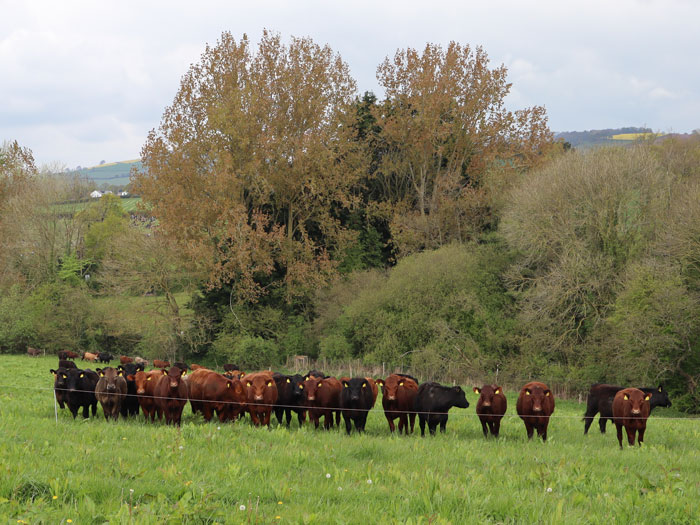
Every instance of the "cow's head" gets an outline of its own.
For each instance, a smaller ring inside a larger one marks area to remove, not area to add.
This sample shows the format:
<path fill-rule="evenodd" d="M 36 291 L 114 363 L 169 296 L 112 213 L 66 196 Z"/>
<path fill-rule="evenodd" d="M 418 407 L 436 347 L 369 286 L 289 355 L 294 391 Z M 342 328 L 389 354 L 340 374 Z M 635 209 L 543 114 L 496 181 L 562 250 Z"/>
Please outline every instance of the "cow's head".
<path fill-rule="evenodd" d="M 473 390 L 476 394 L 479 394 L 479 401 L 482 407 L 492 407 L 494 396 L 503 396 L 503 391 L 501 387 L 497 385 L 484 385 L 482 388 L 474 387 Z"/>

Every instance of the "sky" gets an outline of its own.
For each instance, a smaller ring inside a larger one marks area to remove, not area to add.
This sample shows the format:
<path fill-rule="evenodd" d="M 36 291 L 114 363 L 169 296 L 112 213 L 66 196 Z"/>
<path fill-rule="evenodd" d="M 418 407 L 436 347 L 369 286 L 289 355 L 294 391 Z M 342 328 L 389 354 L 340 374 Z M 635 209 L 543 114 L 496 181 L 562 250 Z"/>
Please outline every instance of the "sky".
<path fill-rule="evenodd" d="M 319 44 L 327 44 L 347 62 L 361 92 L 374 91 L 381 99 L 382 93 L 376 79 L 376 68 L 384 58 L 407 46 L 420 50 L 429 42 L 446 45 L 451 41 L 485 48 L 493 66 L 505 64 L 512 87 L 506 106 L 513 110 L 534 105 L 545 105 L 552 131 L 567 131 L 642 126 L 663 132 L 689 132 L 700 127 L 700 1 L 690 0 L 555 0 L 427 1 L 301 0 L 279 1 L 156 1 L 0 0 L 0 141 L 16 140 L 33 151 L 37 164 L 71 167 L 138 158 L 148 132 L 158 126 L 164 110 L 173 100 L 182 76 L 200 57 L 207 44 L 214 45 L 223 31 L 230 31 L 238 40 L 245 32 L 255 45 L 264 29 L 278 32 L 286 42 L 290 36 L 310 37 Z"/>

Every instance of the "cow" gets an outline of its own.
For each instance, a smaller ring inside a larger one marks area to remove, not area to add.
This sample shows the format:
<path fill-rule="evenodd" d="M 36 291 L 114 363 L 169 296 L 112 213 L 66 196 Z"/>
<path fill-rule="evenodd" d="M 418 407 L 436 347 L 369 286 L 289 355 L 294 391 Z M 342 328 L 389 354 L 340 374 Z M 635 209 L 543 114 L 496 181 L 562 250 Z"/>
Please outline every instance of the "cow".
<path fill-rule="evenodd" d="M 368 414 L 374 405 L 375 398 L 368 378 L 360 377 L 349 379 L 343 378 L 340 399 L 340 404 L 347 434 L 351 434 L 352 426 L 353 421 L 358 434 L 364 432 Z"/>
<path fill-rule="evenodd" d="M 274 409 L 275 415 L 280 426 L 286 416 L 286 427 L 290 426 L 293 410 L 297 415 L 298 421 L 300 427 L 306 419 L 306 409 L 304 405 L 304 399 L 303 390 L 299 388 L 299 383 L 303 382 L 303 378 L 300 374 L 292 375 L 286 375 L 275 373 L 273 378 L 277 386 L 278 396 Z"/>
<path fill-rule="evenodd" d="M 418 416 L 421 432 L 421 436 L 425 436 L 425 425 L 427 424 L 431 435 L 435 435 L 436 429 L 439 423 L 441 433 L 445 432 L 448 419 L 448 412 L 451 407 L 468 408 L 469 404 L 466 398 L 466 394 L 461 387 L 457 386 L 452 387 L 444 386 L 434 382 L 428 382 L 420 385 L 415 398 L 415 410 Z"/>
<path fill-rule="evenodd" d="M 172 366 L 176 366 L 181 369 L 188 370 L 191 368 L 184 362 L 174 362 Z"/>
<path fill-rule="evenodd" d="M 489 432 L 495 437 L 498 437 L 501 421 L 507 409 L 507 400 L 502 388 L 497 385 L 484 385 L 482 388 L 474 387 L 473 390 L 479 397 L 476 407 L 476 412 L 480 420 L 484 437 L 488 438 Z"/>
<path fill-rule="evenodd" d="M 333 417 L 335 412 L 335 424 L 339 426 L 341 416 L 340 401 L 340 397 L 342 386 L 339 380 L 333 377 L 320 378 L 312 375 L 304 378 L 302 391 L 305 397 L 305 405 L 308 409 L 309 421 L 314 423 L 315 428 L 319 427 L 321 417 L 324 417 L 324 429 L 328 430 L 333 427 Z"/>
<path fill-rule="evenodd" d="M 622 441 L 622 428 L 624 427 L 627 434 L 629 446 L 634 446 L 635 438 L 635 434 L 638 433 L 638 442 L 640 447 L 643 441 L 646 428 L 646 422 L 651 410 L 650 405 L 651 393 L 646 393 L 639 389 L 635 388 L 626 388 L 616 393 L 612 405 L 613 417 L 613 421 L 617 428 L 617 437 L 621 449 L 623 448 Z"/>
<path fill-rule="evenodd" d="M 319 379 L 323 379 L 328 377 L 330 377 L 324 374 L 324 373 L 317 370 L 311 370 L 304 376 L 305 378 L 310 377 L 318 378 Z"/>
<path fill-rule="evenodd" d="M 96 371 L 100 376 L 95 389 L 95 396 L 100 403 L 106 420 L 113 419 L 116 421 L 119 417 L 121 404 L 124 400 L 127 392 L 127 384 L 122 371 L 111 367 L 107 367 L 103 369 L 97 368 Z"/>
<path fill-rule="evenodd" d="M 80 408 L 83 408 L 82 414 L 84 418 L 88 419 L 90 406 L 93 418 L 96 414 L 97 408 L 97 399 L 95 396 L 95 390 L 99 377 L 97 373 L 88 369 L 66 369 L 66 375 L 65 382 L 66 394 L 64 397 L 64 401 L 75 419 Z"/>
<path fill-rule="evenodd" d="M 68 369 L 69 368 L 73 368 L 77 369 L 77 365 L 73 361 L 67 360 L 59 360 L 58 367 L 60 368 L 64 368 Z"/>
<path fill-rule="evenodd" d="M 398 428 L 399 434 L 403 431 L 406 435 L 413 432 L 415 423 L 416 412 L 415 411 L 415 400 L 418 390 L 418 384 L 416 380 L 402 374 L 392 374 L 385 379 L 377 379 L 376 384 L 382 387 L 382 402 L 384 413 L 389 425 L 390 430 L 393 434 L 396 428 L 393 420 L 399 418 Z"/>
<path fill-rule="evenodd" d="M 223 368 L 225 372 L 234 371 L 240 370 L 240 366 L 239 368 L 238 365 L 230 363 L 227 363 L 223 365 Z"/>
<path fill-rule="evenodd" d="M 134 360 L 130 357 L 123 355 L 119 357 L 120 364 L 123 365 L 133 363 Z"/>
<path fill-rule="evenodd" d="M 73 351 L 68 350 L 64 350 L 66 351 L 63 351 L 64 356 L 63 359 L 69 359 L 73 360 L 81 356 L 77 353 Z M 60 351 L 59 353 L 59 359 L 61 359 L 62 358 L 60 354 Z"/>
<path fill-rule="evenodd" d="M 583 420 L 585 421 L 584 430 L 584 435 L 587 434 L 590 427 L 596 414 L 600 412 L 599 423 L 600 431 L 604 434 L 606 430 L 606 425 L 608 420 L 612 420 L 612 406 L 613 400 L 617 392 L 621 391 L 624 387 L 606 384 L 593 384 L 590 389 L 587 400 L 587 408 Z M 660 385 L 657 387 L 646 387 L 638 388 L 643 392 L 651 394 L 650 403 L 650 411 L 658 406 L 663 407 L 671 407 L 672 404 L 664 387 Z"/>
<path fill-rule="evenodd" d="M 164 415 L 166 424 L 174 424 L 180 427 L 183 408 L 188 399 L 188 388 L 183 378 L 187 371 L 176 367 L 172 367 L 168 370 L 162 369 L 162 376 L 159 380 L 155 390 L 155 394 L 156 402 Z"/>
<path fill-rule="evenodd" d="M 545 442 L 547 437 L 547 429 L 550 417 L 554 410 L 555 406 L 554 397 L 550 389 L 544 383 L 538 382 L 530 382 L 523 386 L 520 392 L 516 405 L 516 411 L 523 421 L 526 428 L 528 439 L 533 438 L 533 430 L 537 430 L 537 433 Z"/>
<path fill-rule="evenodd" d="M 39 349 L 33 348 L 29 346 L 27 348 L 27 354 L 32 357 L 37 357 L 41 355 L 42 355 L 43 351 Z"/>
<path fill-rule="evenodd" d="M 139 369 L 133 376 L 136 390 L 135 394 L 146 421 L 154 422 L 157 414 L 158 420 L 162 419 L 162 411 L 158 406 L 154 397 L 156 386 L 163 374 L 160 370 L 156 370 L 145 372 Z"/>
<path fill-rule="evenodd" d="M 68 352 L 64 350 L 57 352 L 58 358 L 60 360 L 67 360 L 68 358 Z"/>
<path fill-rule="evenodd" d="M 247 393 L 240 380 L 227 378 L 223 375 L 207 369 L 201 368 L 189 375 L 189 396 L 193 414 L 200 411 L 206 421 L 210 421 L 215 412 L 221 422 L 234 421 L 246 406 Z"/>
<path fill-rule="evenodd" d="M 162 369 L 169 368 L 171 365 L 169 361 L 154 359 L 153 362 L 153 367 Z M 187 369 L 183 368 L 177 367 L 181 370 L 185 370 Z"/>
<path fill-rule="evenodd" d="M 84 352 L 81 358 L 81 360 L 92 362 L 96 362 L 98 357 L 97 354 L 89 352 Z"/>
<path fill-rule="evenodd" d="M 109 363 L 112 359 L 113 361 L 114 357 L 111 353 L 105 352 L 99 352 L 98 355 L 97 353 L 99 362 L 104 363 Z"/>
<path fill-rule="evenodd" d="M 246 390 L 247 407 L 254 425 L 258 426 L 265 425 L 269 427 L 271 413 L 278 397 L 278 390 L 271 372 L 259 372 L 247 375 L 243 380 Z"/>
<path fill-rule="evenodd" d="M 376 401 L 378 394 L 378 387 L 376 382 L 373 378 L 369 377 L 365 377 L 369 385 L 372 392 L 373 398 L 373 406 L 376 402 Z"/>
<path fill-rule="evenodd" d="M 225 371 L 223 375 L 229 379 L 235 379 L 242 380 L 244 376 L 245 377 L 246 373 L 242 371 L 238 370 L 228 370 L 230 371 Z"/>
<path fill-rule="evenodd" d="M 145 366 L 149 366 L 149 361 L 141 357 L 137 356 L 133 357 L 133 362 L 139 365 L 142 365 L 142 370 L 145 370 Z"/>
<path fill-rule="evenodd" d="M 138 415 L 140 406 L 136 391 L 135 374 L 139 371 L 144 371 L 143 365 L 138 365 L 134 363 L 128 363 L 125 365 L 119 365 L 116 370 L 122 370 L 127 383 L 127 395 L 121 405 L 120 412 L 122 417 L 125 418 Z"/>
<path fill-rule="evenodd" d="M 195 363 L 193 363 L 190 365 L 190 369 L 193 371 L 195 371 L 199 369 L 205 369 L 207 368 L 203 366 Z"/>
<path fill-rule="evenodd" d="M 65 409 L 65 402 L 67 398 L 67 389 L 68 369 L 60 366 L 56 369 L 51 369 L 50 371 L 54 376 L 54 388 L 55 398 L 61 409 Z M 71 362 L 71 364 L 75 364 Z"/>

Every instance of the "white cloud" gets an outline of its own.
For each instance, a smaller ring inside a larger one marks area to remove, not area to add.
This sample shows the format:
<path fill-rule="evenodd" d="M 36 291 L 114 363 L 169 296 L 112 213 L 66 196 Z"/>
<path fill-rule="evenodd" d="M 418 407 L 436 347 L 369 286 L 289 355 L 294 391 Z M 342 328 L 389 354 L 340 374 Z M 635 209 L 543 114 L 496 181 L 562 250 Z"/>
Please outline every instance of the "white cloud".
<path fill-rule="evenodd" d="M 182 75 L 198 60 L 207 42 L 213 45 L 224 29 L 239 37 L 246 31 L 254 44 L 264 27 L 280 31 L 283 37 L 307 35 L 339 52 L 349 64 L 361 90 L 379 91 L 374 75 L 380 60 L 405 46 L 420 48 L 428 41 L 446 44 L 451 40 L 483 46 L 495 65 L 506 63 L 513 88 L 507 103 L 514 108 L 537 104 L 546 105 L 553 130 L 571 130 L 646 124 L 657 129 L 685 131 L 700 127 L 698 113 L 688 110 L 700 106 L 700 72 L 694 66 L 700 41 L 696 25 L 700 17 L 700 4 L 681 0 L 617 1 L 592 0 L 583 2 L 497 0 L 491 3 L 454 1 L 361 1 L 350 4 L 320 1 L 237 3 L 228 1 L 172 2 L 99 1 L 81 0 L 11 2 L 0 0 L 0 139 L 16 139 L 33 150 L 39 162 L 59 160 L 71 166 L 137 157 L 148 130 L 157 126 L 164 108 L 171 103 Z"/>

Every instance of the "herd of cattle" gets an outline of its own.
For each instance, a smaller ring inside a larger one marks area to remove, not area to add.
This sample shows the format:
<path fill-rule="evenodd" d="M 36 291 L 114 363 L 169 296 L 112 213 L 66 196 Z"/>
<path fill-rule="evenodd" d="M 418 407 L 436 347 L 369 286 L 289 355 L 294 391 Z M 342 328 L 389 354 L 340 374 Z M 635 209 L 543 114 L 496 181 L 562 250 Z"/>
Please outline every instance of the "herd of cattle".
<path fill-rule="evenodd" d="M 197 365 L 154 360 L 152 370 L 146 371 L 147 362 L 142 359 L 122 356 L 118 367 L 79 369 L 72 360 L 80 356 L 71 351 L 59 354 L 59 368 L 52 370 L 56 400 L 62 409 L 67 406 L 74 418 L 82 407 L 82 417 L 96 416 L 98 401 L 107 420 L 138 415 L 140 409 L 148 422 L 165 419 L 166 424 L 180 424 L 184 407 L 189 400 L 193 414 L 200 412 L 207 422 L 216 414 L 221 422 L 234 421 L 248 414 L 255 426 L 269 426 L 273 410 L 279 423 L 289 425 L 295 412 L 300 426 L 308 419 L 318 428 L 322 417 L 325 430 L 339 425 L 342 415 L 347 433 L 351 434 L 353 422 L 357 432 L 363 432 L 368 414 L 375 404 L 380 386 L 382 390 L 382 406 L 391 432 L 413 433 L 416 415 L 423 436 L 426 424 L 433 435 L 439 424 L 441 432 L 445 431 L 450 407 L 468 408 L 469 404 L 461 387 L 444 386 L 434 382 L 421 383 L 408 374 L 392 374 L 384 379 L 365 377 L 330 377 L 316 370 L 304 375 L 288 375 L 266 371 L 246 374 L 233 364 L 224 365 L 224 374 Z M 600 412 L 600 430 L 604 434 L 607 421 L 612 420 L 616 424 L 618 441 L 622 448 L 622 429 L 626 429 L 629 445 L 634 445 L 636 432 L 641 446 L 650 410 L 657 406 L 672 406 L 663 387 L 637 389 L 601 384 L 592 385 L 588 398 L 584 431 L 587 433 L 595 415 Z M 555 407 L 554 394 L 543 382 L 529 382 L 520 389 L 515 411 L 524 422 L 528 438 L 532 439 L 534 432 L 546 441 L 549 421 Z M 498 437 L 501 421 L 507 410 L 507 400 L 500 385 L 486 385 L 473 391 L 479 395 L 476 407 L 484 435 Z M 110 362 L 111 354 L 85 354 L 81 358 L 92 361 Z"/>

